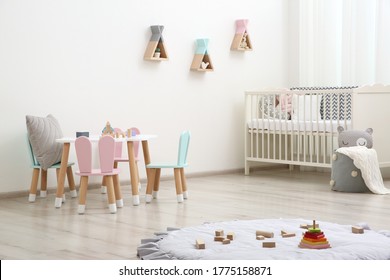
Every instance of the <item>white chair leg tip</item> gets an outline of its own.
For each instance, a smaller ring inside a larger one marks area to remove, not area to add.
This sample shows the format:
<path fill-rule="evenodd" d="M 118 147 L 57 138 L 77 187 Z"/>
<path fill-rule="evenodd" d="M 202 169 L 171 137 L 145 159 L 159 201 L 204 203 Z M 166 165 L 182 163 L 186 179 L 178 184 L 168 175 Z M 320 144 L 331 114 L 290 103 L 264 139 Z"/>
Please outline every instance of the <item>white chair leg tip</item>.
<path fill-rule="evenodd" d="M 110 213 L 114 214 L 115 213 L 117 212 L 117 208 L 115 203 L 113 204 L 109 204 L 109 209 Z"/>
<path fill-rule="evenodd" d="M 78 214 L 84 214 L 85 212 L 85 205 L 79 205 L 78 208 Z"/>
<path fill-rule="evenodd" d="M 123 199 L 119 199 L 121 200 L 116 200 L 116 205 L 118 208 L 122 208 L 124 205 Z"/>
<path fill-rule="evenodd" d="M 63 193 L 62 199 L 62 203 L 65 203 L 66 201 L 65 193 L 64 195 Z"/>
<path fill-rule="evenodd" d="M 179 194 L 178 196 L 177 194 L 177 199 L 178 203 L 182 203 L 184 199 L 183 198 L 183 194 Z"/>
<path fill-rule="evenodd" d="M 62 198 L 60 198 L 56 197 L 55 200 L 55 206 L 56 208 L 60 208 L 62 204 Z"/>
<path fill-rule="evenodd" d="M 36 194 L 29 194 L 29 196 L 28 201 L 31 202 L 35 202 L 36 198 Z"/>
<path fill-rule="evenodd" d="M 188 191 L 184 191 L 186 192 L 183 192 L 183 197 L 184 199 L 188 199 Z"/>
<path fill-rule="evenodd" d="M 40 197 L 43 198 L 47 197 L 47 191 L 40 191 Z"/>
<path fill-rule="evenodd" d="M 139 183 L 138 186 L 138 191 L 140 191 L 142 187 L 141 183 Z"/>
<path fill-rule="evenodd" d="M 152 197 L 155 199 L 157 199 L 158 195 L 158 191 L 153 191 L 152 193 Z"/>
<path fill-rule="evenodd" d="M 101 192 L 102 194 L 106 194 L 107 192 L 107 187 L 105 186 L 101 186 Z"/>
<path fill-rule="evenodd" d="M 132 200 L 133 198 L 133 204 L 134 206 L 138 206 L 140 204 L 140 200 L 139 195 L 133 195 L 133 196 Z"/>
<path fill-rule="evenodd" d="M 153 198 L 152 195 L 148 194 L 146 194 L 146 199 L 145 197 L 146 203 L 150 203 L 151 202 Z"/>
<path fill-rule="evenodd" d="M 77 191 L 75 190 L 71 190 L 70 193 L 72 198 L 76 198 L 77 196 Z"/>

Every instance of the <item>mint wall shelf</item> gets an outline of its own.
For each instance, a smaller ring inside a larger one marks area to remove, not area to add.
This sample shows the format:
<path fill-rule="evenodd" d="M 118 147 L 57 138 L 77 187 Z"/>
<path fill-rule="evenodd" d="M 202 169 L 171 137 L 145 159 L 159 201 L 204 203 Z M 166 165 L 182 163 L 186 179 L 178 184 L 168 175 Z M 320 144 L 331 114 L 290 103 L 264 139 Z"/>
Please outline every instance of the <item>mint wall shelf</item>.
<path fill-rule="evenodd" d="M 214 68 L 207 49 L 208 45 L 209 39 L 197 39 L 196 42 L 196 49 L 194 57 L 191 65 L 190 70 L 194 71 L 203 72 L 209 72 L 214 70 Z"/>

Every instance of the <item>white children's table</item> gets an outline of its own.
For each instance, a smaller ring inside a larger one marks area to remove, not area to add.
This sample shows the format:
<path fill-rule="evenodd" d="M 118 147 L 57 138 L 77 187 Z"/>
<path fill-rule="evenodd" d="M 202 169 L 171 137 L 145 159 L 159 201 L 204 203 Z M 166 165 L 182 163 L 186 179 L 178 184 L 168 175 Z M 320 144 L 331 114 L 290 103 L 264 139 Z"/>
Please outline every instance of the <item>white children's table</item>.
<path fill-rule="evenodd" d="M 141 142 L 142 144 L 143 155 L 144 155 L 145 166 L 150 163 L 150 157 L 148 144 L 148 140 L 157 137 L 156 135 L 146 135 L 141 134 L 134 136 L 130 137 L 118 138 L 113 138 L 118 142 L 127 142 L 127 147 L 129 162 L 130 175 L 131 179 L 132 195 L 133 205 L 139 205 L 140 203 L 138 187 L 139 181 L 138 174 L 133 145 L 134 142 Z M 55 208 L 60 208 L 62 204 L 62 199 L 64 191 L 64 186 L 68 161 L 69 158 L 70 144 L 75 142 L 76 137 L 65 137 L 57 139 L 56 140 L 57 143 L 62 143 L 63 147 L 60 170 L 58 176 L 58 182 L 55 203 Z M 99 134 L 94 136 L 90 136 L 89 139 L 93 142 L 98 142 L 100 138 Z M 146 170 L 147 179 L 148 177 L 148 170 Z"/>

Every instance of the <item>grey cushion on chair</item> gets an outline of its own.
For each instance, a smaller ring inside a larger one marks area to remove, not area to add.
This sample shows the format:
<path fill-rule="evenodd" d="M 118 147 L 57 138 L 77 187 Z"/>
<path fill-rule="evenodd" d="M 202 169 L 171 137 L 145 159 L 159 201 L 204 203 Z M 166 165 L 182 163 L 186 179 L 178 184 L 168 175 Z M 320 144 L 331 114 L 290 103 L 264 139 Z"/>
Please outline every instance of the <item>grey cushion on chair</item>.
<path fill-rule="evenodd" d="M 29 138 L 34 154 L 42 169 L 46 170 L 52 165 L 61 161 L 62 151 L 62 144 L 54 142 L 58 138 L 62 138 L 63 136 L 60 126 L 57 120 L 50 114 L 46 117 L 39 117 L 28 115 L 26 117 L 26 124 L 28 132 Z"/>

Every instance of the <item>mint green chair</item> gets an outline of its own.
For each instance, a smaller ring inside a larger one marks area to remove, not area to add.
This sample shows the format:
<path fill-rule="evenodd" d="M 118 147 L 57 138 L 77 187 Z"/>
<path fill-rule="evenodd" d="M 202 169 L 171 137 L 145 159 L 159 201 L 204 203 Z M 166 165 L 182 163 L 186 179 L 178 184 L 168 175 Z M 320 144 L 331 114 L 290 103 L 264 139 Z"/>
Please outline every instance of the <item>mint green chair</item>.
<path fill-rule="evenodd" d="M 146 166 L 148 174 L 148 179 L 146 193 L 146 203 L 150 203 L 153 198 L 157 198 L 157 194 L 159 189 L 160 176 L 162 168 L 174 168 L 174 173 L 176 189 L 177 200 L 179 203 L 183 202 L 183 199 L 187 199 L 188 195 L 185 176 L 184 173 L 184 168 L 188 166 L 187 159 L 188 150 L 190 138 L 190 131 L 183 131 L 180 137 L 178 153 L 178 159 L 176 163 L 151 163 Z"/>
<path fill-rule="evenodd" d="M 31 166 L 33 169 L 32 179 L 30 188 L 28 202 L 35 202 L 38 184 L 39 176 L 41 172 L 40 197 L 47 197 L 47 170 L 42 169 L 34 154 L 31 144 L 27 134 L 27 143 L 29 156 L 30 158 Z M 72 168 L 71 166 L 75 164 L 71 162 L 67 166 L 67 175 L 68 181 L 71 197 L 77 197 L 77 193 L 74 180 Z M 49 167 L 50 169 L 54 168 L 57 172 L 57 178 L 61 163 L 57 163 Z M 63 195 L 62 201 L 65 202 L 65 195 Z"/>

